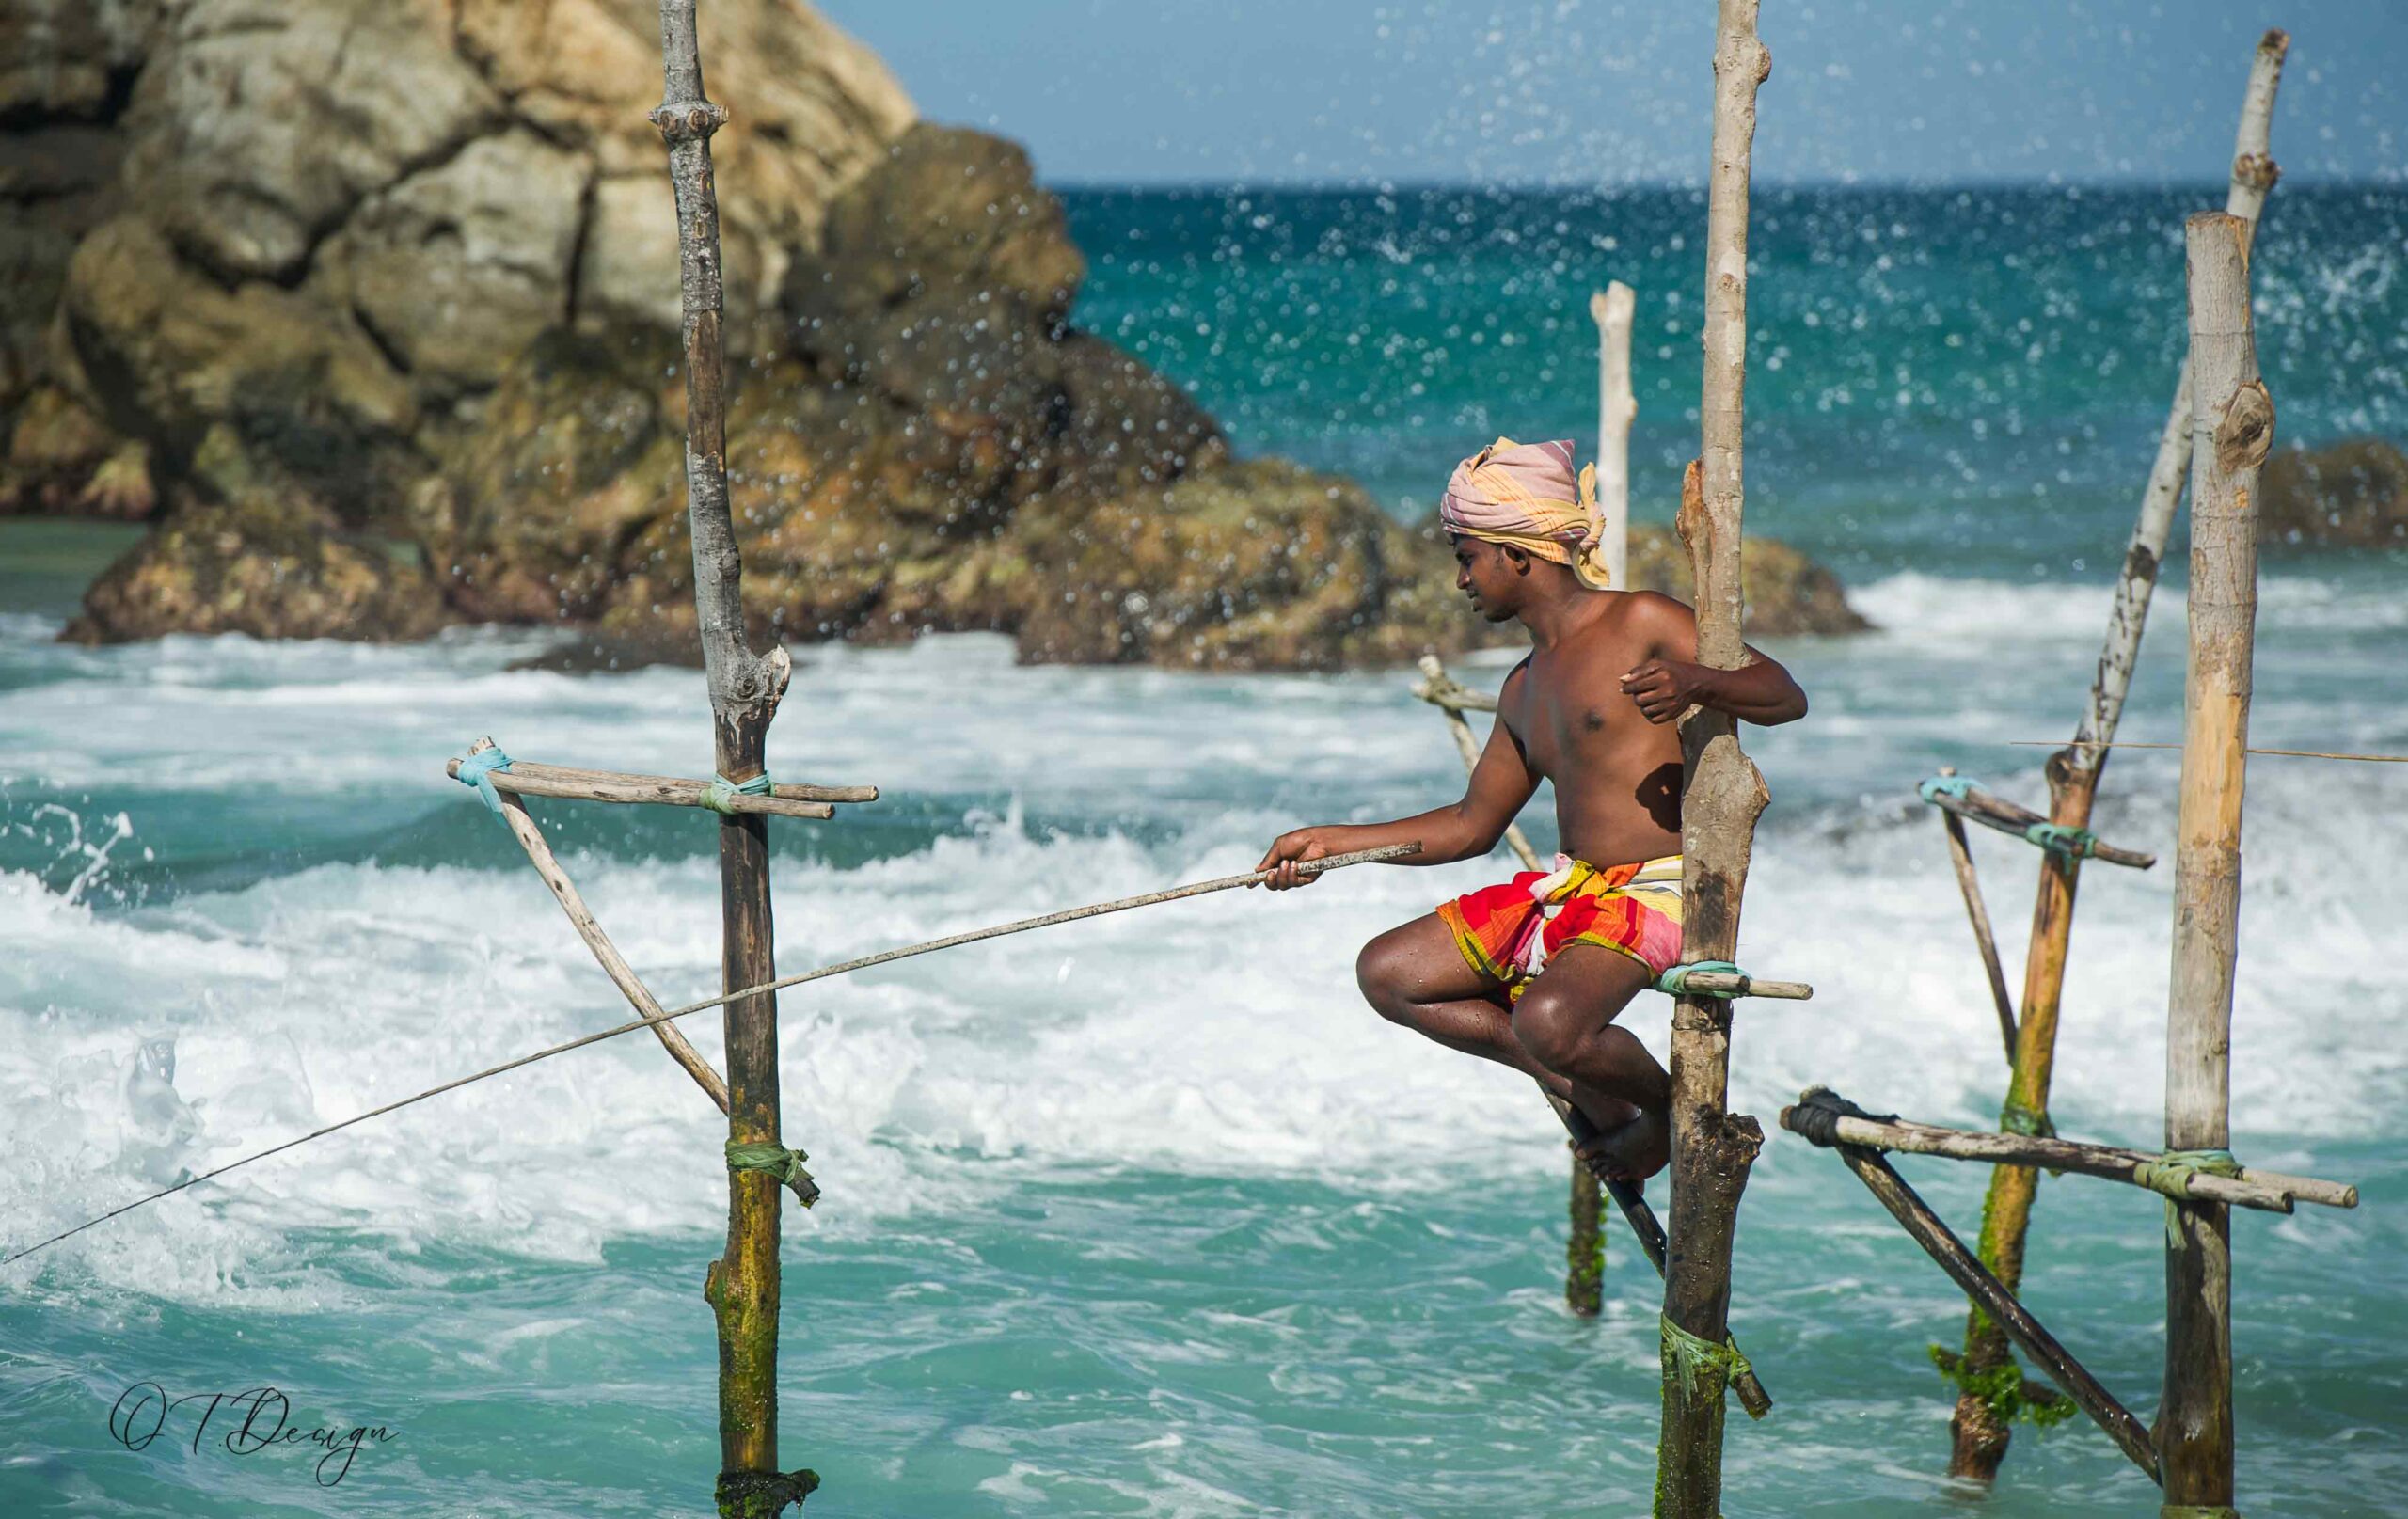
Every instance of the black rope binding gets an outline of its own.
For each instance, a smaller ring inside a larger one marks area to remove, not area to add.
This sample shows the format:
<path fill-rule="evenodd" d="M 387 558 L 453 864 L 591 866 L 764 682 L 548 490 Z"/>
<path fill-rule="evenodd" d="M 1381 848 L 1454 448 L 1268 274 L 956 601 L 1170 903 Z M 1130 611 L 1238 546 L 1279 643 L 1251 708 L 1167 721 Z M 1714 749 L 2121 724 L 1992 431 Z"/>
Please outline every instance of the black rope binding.
<path fill-rule="evenodd" d="M 807 1468 L 787 1472 L 723 1471 L 717 1478 L 715 1496 L 719 1511 L 744 1514 L 750 1519 L 775 1519 L 790 1505 L 800 1508 L 821 1482 L 816 1473 Z"/>
<path fill-rule="evenodd" d="M 1897 1114 L 1871 1114 L 1825 1086 L 1815 1086 L 1803 1093 L 1793 1110 L 1791 1129 L 1820 1147 L 1831 1147 L 1841 1143 L 1836 1134 L 1837 1120 L 1842 1117 L 1853 1117 L 1880 1122 L 1895 1122 Z"/>

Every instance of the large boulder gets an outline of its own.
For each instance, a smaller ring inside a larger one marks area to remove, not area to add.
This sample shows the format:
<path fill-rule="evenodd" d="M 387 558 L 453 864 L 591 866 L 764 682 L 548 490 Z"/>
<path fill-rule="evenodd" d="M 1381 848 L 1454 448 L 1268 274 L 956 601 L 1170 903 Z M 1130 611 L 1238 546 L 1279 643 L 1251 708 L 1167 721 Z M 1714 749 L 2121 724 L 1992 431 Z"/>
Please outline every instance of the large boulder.
<path fill-rule="evenodd" d="M 427 636 L 452 619 L 415 549 L 347 530 L 329 509 L 288 480 L 260 478 L 250 453 L 222 426 L 200 441 L 177 510 L 135 549 L 111 566 L 87 593 L 85 614 L 71 624 L 64 636 L 76 641 L 115 641 L 176 633 L 244 633 L 261 638 L 414 639 Z"/>
<path fill-rule="evenodd" d="M 2269 543 L 2368 547 L 2408 547 L 2408 455 L 2388 440 L 2368 437 L 2344 440 L 2317 449 L 2278 449 L 2267 461 L 2260 475 L 2260 533 Z"/>
<path fill-rule="evenodd" d="M 661 95 L 657 4 L 644 0 L 11 0 L 0 16 L 0 224 L 7 293 L 0 297 L 0 427 L 40 388 L 58 388 L 173 475 L 202 435 L 223 421 L 265 469 L 364 479 L 358 489 L 322 493 L 347 525 L 391 528 L 402 488 L 426 473 L 443 439 L 531 340 L 564 325 L 675 324 L 677 250 L 663 147 L 645 115 Z M 713 87 L 744 103 L 714 142 L 731 312 L 739 321 L 770 302 L 793 249 L 815 245 L 830 199 L 911 122 L 911 103 L 876 58 L 798 0 L 724 0 L 705 8 L 703 46 Z M 49 460 L 13 457 L 0 473 L 0 498 L 24 505 L 74 496 Z M 327 388 L 295 427 L 262 424 L 312 374 Z"/>
<path fill-rule="evenodd" d="M 415 637 L 453 619 L 568 625 L 622 661 L 694 652 L 684 483 L 676 233 L 661 141 L 645 116 L 661 92 L 655 0 L 9 0 L 0 68 L 0 225 L 27 234 L 0 262 L 24 276 L 0 303 L 0 509 L 157 514 L 158 530 L 94 585 L 71 637 L 122 640 L 183 629 L 277 636 Z M 879 61 L 798 0 L 715 0 L 701 11 L 706 77 L 734 118 L 713 141 L 731 358 L 726 458 L 751 612 L 770 638 L 879 640 L 959 628 L 1011 632 L 1027 658 L 1316 669 L 1455 647 L 1487 631 L 1460 612 L 1443 544 L 1389 519 L 1353 483 L 1273 461 L 1234 462 L 1213 420 L 1181 388 L 1070 322 L 1085 262 L 1021 149 L 981 133 L 922 124 Z M 1828 575 L 1751 544 L 1754 627 L 1842 627 L 1853 619 Z M 1643 537 L 1633 546 L 1641 582 L 1687 578 Z"/>

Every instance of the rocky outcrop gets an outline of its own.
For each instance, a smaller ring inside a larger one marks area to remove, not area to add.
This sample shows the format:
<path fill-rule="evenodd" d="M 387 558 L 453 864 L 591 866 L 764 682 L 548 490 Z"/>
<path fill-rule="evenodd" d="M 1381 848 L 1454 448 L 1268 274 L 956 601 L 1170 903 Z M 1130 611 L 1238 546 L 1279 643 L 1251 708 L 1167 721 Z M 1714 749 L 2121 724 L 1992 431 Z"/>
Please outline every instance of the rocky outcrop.
<path fill-rule="evenodd" d="M 2408 455 L 2388 440 L 2368 437 L 2345 440 L 2316 449 L 2279 448 L 2267 461 L 2261 473 L 2261 535 L 2270 544 L 2320 545 L 2356 547 L 2408 547 Z"/>
<path fill-rule="evenodd" d="M 644 116 L 660 92 L 654 0 L 4 0 L 16 50 L 0 67 L 0 213 L 41 232 L 12 252 L 30 277 L 0 306 L 0 509 L 157 514 L 161 528 L 95 584 L 71 637 L 123 640 L 184 629 L 277 636 L 415 637 L 455 619 L 571 625 L 621 658 L 691 657 L 690 563 L 684 522 L 674 232 L 660 141 Z M 1320 668 L 1457 646 L 1480 630 L 1457 609 L 1443 546 L 1387 518 L 1352 483 L 1273 461 L 1234 462 L 1214 423 L 1181 388 L 1070 323 L 1085 264 L 1021 150 L 978 133 L 923 125 L 878 61 L 797 0 L 714 0 L 702 39 L 714 94 L 737 108 L 714 144 L 734 360 L 727 458 L 751 610 L 778 638 L 896 640 L 926 630 L 1003 629 L 1033 658 Z M 1827 574 L 1751 544 L 1758 630 L 1844 627 L 1853 620 Z M 1687 574 L 1640 536 L 1633 562 L 1672 589 Z"/>
<path fill-rule="evenodd" d="M 228 426 L 257 473 L 293 476 L 351 527 L 394 527 L 407 486 L 425 475 L 447 433 L 472 424 L 476 403 L 537 336 L 568 326 L 675 323 L 675 237 L 659 139 L 644 115 L 660 94 L 657 3 L 647 0 L 8 0 L 0 16 L 0 205 L 12 275 L 0 309 L 0 417 L 12 441 L 0 504 L 57 510 L 81 504 L 90 475 L 135 443 L 171 483 L 213 427 Z M 770 302 L 794 250 L 815 245 L 829 199 L 912 120 L 911 104 L 876 58 L 797 0 L 732 0 L 705 8 L 705 45 L 716 85 L 744 105 L 715 143 L 730 310 L 740 320 Z M 111 444 L 62 456 L 49 423 L 70 407 L 101 422 Z"/>

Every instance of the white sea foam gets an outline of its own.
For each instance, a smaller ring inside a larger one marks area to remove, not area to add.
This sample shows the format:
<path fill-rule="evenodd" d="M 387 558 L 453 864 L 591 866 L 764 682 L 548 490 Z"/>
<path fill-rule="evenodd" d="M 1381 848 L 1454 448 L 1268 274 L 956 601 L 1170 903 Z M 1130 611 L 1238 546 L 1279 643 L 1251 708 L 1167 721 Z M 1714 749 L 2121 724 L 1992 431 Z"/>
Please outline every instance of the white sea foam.
<path fill-rule="evenodd" d="M 958 950 L 787 994 L 783 1006 L 786 1128 L 828 1189 L 802 1228 L 854 1229 L 893 1212 L 942 1208 L 1035 1168 L 1134 1165 L 1212 1174 L 1329 1176 L 1396 1192 L 1556 1167 L 1546 1116 L 1518 1076 L 1437 1051 L 1371 1015 L 1352 989 L 1357 944 L 1507 867 L 1485 862 L 1422 870 L 1360 869 L 1286 897 L 1238 892 Z M 0 878 L 0 1209 L 19 1244 L 131 1199 L 165 1166 L 198 1169 L 628 1015 L 537 882 L 519 868 L 322 864 L 130 910 L 65 900 L 21 870 Z M 784 726 L 782 769 L 885 784 L 890 803 L 981 808 L 999 792 L 1090 826 L 1054 834 L 1011 807 L 863 864 L 780 860 L 780 965 L 790 971 L 983 924 L 1247 868 L 1277 830 L 1311 818 L 1426 806 L 1460 782 L 1449 745 L 1397 676 L 1236 679 L 1016 667 L 996 640 L 945 640 L 895 652 L 813 651 Z M 2002 1084 L 1994 1018 L 1937 835 L 1908 789 L 1936 749 L 2061 726 L 2037 696 L 1934 679 L 1925 652 L 1896 637 L 1799 651 L 1816 718 L 1759 746 L 1779 796 L 1751 883 L 1743 959 L 1818 988 L 1810 1005 L 1748 1004 L 1735 1099 L 1766 1116 L 1812 1081 L 1931 1119 L 1987 1122 Z M 383 1117 L 90 1232 L 58 1252 L 109 1280 L 169 1295 L 282 1293 L 309 1268 L 301 1230 L 368 1231 L 402 1254 L 434 1242 L 589 1259 L 614 1235 L 713 1229 L 721 1215 L 716 1113 L 641 1033 Z M 692 772 L 704 728 L 690 672 L 580 680 L 500 671 L 500 644 L 348 651 L 338 681 L 277 645 L 221 644 L 163 684 L 156 663 L 79 655 L 55 681 L 6 693 L 5 717 L 64 781 L 155 775 L 192 806 L 255 783 L 261 752 L 290 753 L 333 797 L 416 786 L 429 808 L 475 805 L 439 777 L 439 759 L 490 728 L 528 752 Z M 2376 984 L 2372 946 L 2408 917 L 2408 876 L 2396 863 L 2408 775 L 2363 773 L 2339 806 L 2331 772 L 2273 760 L 2254 769 L 2233 1095 L 2238 1127 L 2298 1149 L 2368 1123 L 2408 1098 L 2398 989 Z M 2085 875 L 2054 1104 L 2067 1131 L 2147 1143 L 2157 1132 L 2170 918 L 2173 755 L 2119 759 L 2100 830 L 2166 857 L 2147 875 L 2093 865 Z M 710 861 L 572 853 L 568 862 L 602 920 L 668 1003 L 716 983 L 717 891 Z M 1874 608 L 1952 604 L 2001 639 L 2084 664 L 2071 624 L 2104 609 L 2091 593 L 1954 592 L 1902 577 L 1874 588 Z M 198 1130 L 166 1139 L 128 1103 L 130 1064 L 144 1039 L 175 1039 L 174 1090 Z M 2005 957 L 2019 967 L 2030 848 L 1976 832 Z M 2039 751 L 1988 750 L 1986 774 L 2028 798 Z M 151 703 L 145 720 L 97 733 L 78 716 L 104 698 Z M 2304 720 L 2331 691 L 2269 691 L 2269 713 Z M 1667 1005 L 1647 996 L 1629 1021 L 1662 1053 Z M 717 1063 L 717 1014 L 684 1024 Z"/>

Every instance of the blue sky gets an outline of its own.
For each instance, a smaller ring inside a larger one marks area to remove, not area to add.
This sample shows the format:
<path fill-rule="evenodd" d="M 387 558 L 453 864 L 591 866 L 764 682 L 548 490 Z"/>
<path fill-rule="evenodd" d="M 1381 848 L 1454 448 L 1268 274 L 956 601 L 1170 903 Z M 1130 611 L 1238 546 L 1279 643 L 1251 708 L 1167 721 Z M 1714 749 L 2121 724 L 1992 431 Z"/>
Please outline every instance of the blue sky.
<path fill-rule="evenodd" d="M 1698 180 L 1706 158 L 1714 3 L 1699 0 L 819 0 L 820 9 L 881 53 L 929 119 L 977 125 L 1026 143 L 1051 182 L 1628 182 Z M 2221 180 L 2254 41 L 2269 23 L 2286 24 L 2294 38 L 2274 126 L 2274 155 L 2294 179 L 2408 179 L 2408 0 L 1764 0 L 1761 28 L 1775 60 L 1761 103 L 1756 172 L 1766 182 L 2109 181 Z"/>

